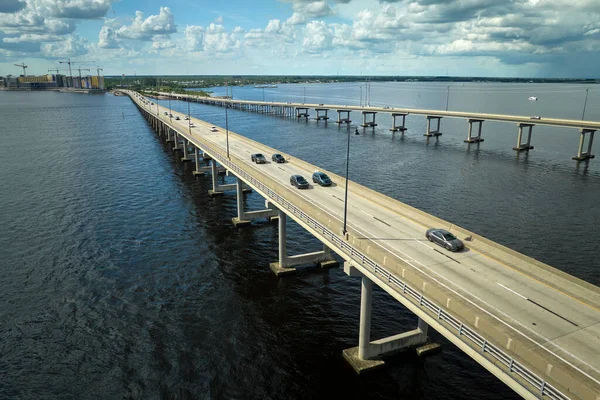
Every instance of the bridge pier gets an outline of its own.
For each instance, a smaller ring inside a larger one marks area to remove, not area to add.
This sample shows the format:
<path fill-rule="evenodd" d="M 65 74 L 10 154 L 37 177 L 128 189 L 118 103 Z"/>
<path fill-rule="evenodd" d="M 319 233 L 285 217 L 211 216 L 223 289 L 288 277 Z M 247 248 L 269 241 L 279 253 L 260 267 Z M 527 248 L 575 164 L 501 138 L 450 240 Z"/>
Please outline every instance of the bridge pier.
<path fill-rule="evenodd" d="M 293 274 L 296 272 L 295 266 L 303 264 L 315 263 L 319 265 L 321 269 L 326 269 L 338 266 L 338 263 L 332 257 L 330 249 L 324 244 L 323 250 L 315 252 L 292 256 L 287 255 L 286 239 L 287 237 L 287 215 L 282 211 L 276 208 L 278 215 L 279 245 L 279 253 L 278 262 L 270 263 L 271 270 L 278 276 Z"/>
<path fill-rule="evenodd" d="M 174 141 L 173 150 L 174 152 L 177 151 L 181 150 L 180 145 L 179 136 L 177 132 L 175 131 L 173 131 L 173 135 Z"/>
<path fill-rule="evenodd" d="M 307 119 L 308 119 L 309 115 L 308 111 L 309 109 L 310 108 L 303 107 L 297 107 L 295 108 L 296 112 L 296 117 L 299 118 L 303 117 Z"/>
<path fill-rule="evenodd" d="M 212 181 L 213 189 L 208 191 L 209 195 L 212 197 L 222 196 L 224 193 L 224 191 L 235 190 L 237 186 L 236 184 L 228 184 L 222 185 L 218 184 L 217 180 L 218 176 L 218 170 L 216 161 L 213 158 L 211 161 L 211 169 Z"/>
<path fill-rule="evenodd" d="M 166 141 L 167 143 L 172 142 L 174 141 L 173 136 L 173 132 L 171 128 L 169 127 L 167 127 L 167 137 Z"/>
<path fill-rule="evenodd" d="M 327 114 L 328 114 L 328 109 L 320 108 L 315 108 L 316 114 L 315 120 L 320 121 L 318 120 L 323 120 L 327 121 L 329 118 Z M 324 115 L 320 113 L 324 111 Z"/>
<path fill-rule="evenodd" d="M 518 125 L 519 130 L 518 131 L 517 146 L 512 148 L 514 149 L 512 150 L 521 151 L 527 151 L 534 148 L 535 147 L 531 146 L 532 127 L 535 126 L 534 124 L 520 123 Z M 528 136 L 527 141 L 526 143 L 522 143 L 522 135 L 523 127 L 529 128 L 528 131 Z"/>
<path fill-rule="evenodd" d="M 392 128 L 388 129 L 393 132 L 400 131 L 403 133 L 408 129 L 405 126 L 405 119 L 408 114 L 409 113 L 392 113 L 393 121 Z M 402 125 L 397 127 L 396 122 L 396 117 L 398 117 L 399 116 L 403 117 L 402 118 Z"/>
<path fill-rule="evenodd" d="M 350 120 L 350 112 L 352 111 L 346 110 L 337 110 L 338 116 L 338 118 L 336 122 L 337 124 L 341 124 L 344 123 L 349 124 L 353 121 Z M 346 113 L 346 117 L 344 118 L 340 117 L 342 113 Z"/>
<path fill-rule="evenodd" d="M 442 117 L 438 116 L 432 116 L 428 115 L 427 117 L 426 115 L 427 121 L 427 132 L 423 135 L 429 137 L 433 136 L 438 137 L 436 136 L 441 136 L 442 134 L 440 131 L 440 122 Z M 431 120 L 433 119 L 437 121 L 437 125 L 436 129 L 432 131 L 431 128 Z"/>
<path fill-rule="evenodd" d="M 580 128 L 580 139 L 578 151 L 577 155 L 572 158 L 574 160 L 580 161 L 595 158 L 595 155 L 591 154 L 594 135 L 596 130 L 594 129 Z M 588 132 L 590 135 L 588 142 L 588 148 L 587 152 L 583 152 L 583 148 L 585 140 L 585 136 Z"/>
<path fill-rule="evenodd" d="M 260 218 L 266 218 L 271 220 L 277 217 L 278 211 L 275 206 L 267 201 L 265 201 L 265 205 L 266 209 L 263 210 L 244 212 L 243 193 L 252 190 L 248 188 L 245 188 L 245 184 L 241 179 L 237 178 L 236 188 L 237 198 L 237 206 L 238 216 L 231 219 L 233 223 L 236 227 L 241 227 L 250 225 L 253 220 Z"/>
<path fill-rule="evenodd" d="M 363 127 L 374 127 L 378 125 L 375 122 L 375 116 L 377 112 L 371 111 L 362 111 L 363 117 L 363 124 L 360 125 Z M 372 117 L 371 121 L 367 121 L 367 115 L 371 115 Z"/>
<path fill-rule="evenodd" d="M 469 143 L 474 143 L 483 142 L 484 140 L 485 139 L 481 138 L 482 126 L 482 122 L 485 120 L 479 119 L 468 119 L 469 126 L 467 139 L 464 140 L 464 142 Z M 473 123 L 478 123 L 478 135 L 476 136 L 472 136 L 472 133 Z"/>
<path fill-rule="evenodd" d="M 183 156 L 181 159 L 181 161 L 185 162 L 192 161 L 192 159 L 189 154 L 189 149 L 188 147 L 190 144 L 187 139 L 184 139 L 183 142 Z"/>
<path fill-rule="evenodd" d="M 359 333 L 359 346 L 343 350 L 343 357 L 350 364 L 357 374 L 361 374 L 370 370 L 382 367 L 385 363 L 380 357 L 410 348 L 421 345 L 427 342 L 428 325 L 420 317 L 418 320 L 418 325 L 416 329 L 404 333 L 373 341 L 371 341 L 370 336 L 372 305 L 372 290 L 373 282 L 352 266 L 351 262 L 344 262 L 344 271 L 350 276 L 360 276 L 362 280 L 361 283 L 361 303 Z"/>

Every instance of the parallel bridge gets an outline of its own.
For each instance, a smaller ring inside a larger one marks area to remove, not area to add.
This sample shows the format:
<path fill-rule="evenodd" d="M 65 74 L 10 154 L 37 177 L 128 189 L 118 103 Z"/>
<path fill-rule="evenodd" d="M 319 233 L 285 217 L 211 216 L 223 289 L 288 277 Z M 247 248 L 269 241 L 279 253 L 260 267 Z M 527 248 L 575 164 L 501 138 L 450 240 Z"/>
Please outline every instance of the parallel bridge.
<path fill-rule="evenodd" d="M 180 100 L 198 102 L 218 106 L 235 108 L 262 113 L 308 119 L 310 115 L 309 110 L 314 110 L 316 120 L 329 120 L 328 112 L 337 112 L 337 124 L 350 124 L 352 121 L 350 116 L 352 112 L 362 113 L 362 127 L 376 127 L 376 113 L 385 113 L 391 115 L 393 122 L 389 130 L 393 132 L 399 131 L 403 133 L 407 130 L 406 123 L 406 116 L 410 114 L 426 116 L 427 128 L 423 136 L 432 137 L 441 136 L 441 118 L 457 118 L 468 121 L 467 135 L 463 142 L 470 143 L 476 143 L 483 142 L 482 131 L 483 122 L 491 121 L 515 123 L 517 127 L 517 142 L 513 150 L 518 151 L 528 151 L 532 149 L 532 135 L 533 129 L 536 125 L 561 127 L 578 129 L 579 135 L 579 141 L 576 154 L 573 159 L 579 161 L 587 160 L 595 157 L 592 153 L 593 140 L 596 130 L 600 129 L 600 122 L 592 121 L 550 118 L 535 116 L 524 116 L 482 113 L 389 107 L 343 105 L 319 104 L 310 104 L 291 102 L 272 102 L 229 99 L 162 92 L 158 95 Z M 474 125 L 477 132 L 473 132 Z"/>
<path fill-rule="evenodd" d="M 279 259 L 270 266 L 278 274 L 293 272 L 295 265 L 308 262 L 331 263 L 331 250 L 344 260 L 344 270 L 348 275 L 360 277 L 362 286 L 359 342 L 357 347 L 344 351 L 344 356 L 357 372 L 382 364 L 381 357 L 392 351 L 425 343 L 429 327 L 433 328 L 526 399 L 575 399 L 600 400 L 600 288 L 455 225 L 350 181 L 348 187 L 348 232 L 343 232 L 344 178 L 325 170 L 335 184 L 331 187 L 314 186 L 307 190 L 299 190 L 289 185 L 290 174 L 310 176 L 317 167 L 285 153 L 286 164 L 267 163 L 258 165 L 250 161 L 250 153 L 269 154 L 282 152 L 219 127 L 214 132 L 208 123 L 194 118 L 177 120 L 163 114 L 169 110 L 134 92 L 126 92 L 160 137 L 173 143 L 173 149 L 182 153 L 182 160 L 195 161 L 197 175 L 211 174 L 213 186 L 210 195 L 219 195 L 226 191 L 236 191 L 238 202 L 238 214 L 232 222 L 243 225 L 257 218 L 277 218 L 279 231 Z M 373 283 L 379 286 L 419 317 L 416 329 L 387 338 L 371 340 L 370 329 Z M 288 256 L 286 246 L 286 218 L 291 218 L 323 243 L 324 248 L 309 254 Z M 450 254 L 428 243 L 423 233 L 430 227 L 446 228 L 465 241 L 466 250 Z M 242 199 L 248 188 L 265 198 L 265 210 L 245 211 Z M 220 168 L 238 179 L 234 185 L 219 185 L 216 178 Z M 210 166 L 203 166 L 203 160 L 210 160 Z"/>

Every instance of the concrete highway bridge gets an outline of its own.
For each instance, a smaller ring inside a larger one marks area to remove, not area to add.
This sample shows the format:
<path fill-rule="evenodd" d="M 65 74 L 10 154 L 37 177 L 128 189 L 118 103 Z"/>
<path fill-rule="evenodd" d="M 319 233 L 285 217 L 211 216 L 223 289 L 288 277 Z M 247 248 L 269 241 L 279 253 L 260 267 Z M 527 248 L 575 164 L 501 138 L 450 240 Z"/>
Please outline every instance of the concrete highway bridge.
<path fill-rule="evenodd" d="M 299 174 L 309 178 L 318 167 L 220 127 L 213 128 L 206 122 L 174 112 L 169 116 L 169 110 L 135 92 L 126 91 L 158 136 L 173 144 L 173 150 L 181 153 L 182 160 L 195 162 L 195 175 L 211 175 L 213 188 L 209 193 L 214 196 L 230 191 L 237 194 L 237 215 L 231 220 L 237 225 L 249 224 L 255 218 L 278 219 L 279 237 L 279 257 L 270 267 L 277 274 L 291 273 L 296 265 L 314 262 L 326 267 L 333 264 L 332 251 L 344 260 L 344 270 L 348 275 L 360 277 L 362 286 L 358 346 L 344 351 L 344 357 L 358 373 L 381 365 L 383 356 L 401 349 L 426 344 L 429 327 L 437 331 L 523 397 L 529 399 L 575 399 L 600 400 L 600 288 L 455 225 L 350 181 L 345 202 L 345 178 L 325 170 L 335 183 L 330 187 L 312 186 L 306 190 L 299 190 L 290 185 L 290 175 Z M 380 287 L 418 316 L 418 327 L 391 337 L 371 340 L 370 333 L 373 283 Z M 286 248 L 286 222 L 289 217 L 323 243 L 323 248 L 307 254 L 288 255 Z M 432 227 L 446 228 L 465 242 L 466 250 L 451 253 L 425 240 L 425 231 Z M 242 199 L 245 190 L 253 190 L 265 198 L 265 208 L 260 210 L 245 210 Z M 288 162 L 256 164 L 249 159 L 252 153 L 283 154 Z M 217 178 L 220 169 L 237 178 L 236 184 L 219 184 Z M 344 232 L 344 209 L 347 204 L 347 225 Z M 590 130 L 599 124 L 590 123 Z"/>
<path fill-rule="evenodd" d="M 465 119 L 468 123 L 467 136 L 463 142 L 476 143 L 483 142 L 482 129 L 483 121 L 491 121 L 515 123 L 518 129 L 516 145 L 512 150 L 519 151 L 528 151 L 533 149 L 532 142 L 533 127 L 537 125 L 553 126 L 578 129 L 579 137 L 578 150 L 573 159 L 579 161 L 587 160 L 596 157 L 591 153 L 595 131 L 600 129 L 600 122 L 576 120 L 548 118 L 536 116 L 522 116 L 435 110 L 381 107 L 320 104 L 313 104 L 240 100 L 160 92 L 159 95 L 168 98 L 196 102 L 224 107 L 228 107 L 267 114 L 308 119 L 310 115 L 310 110 L 314 110 L 315 120 L 330 120 L 329 113 L 337 113 L 336 124 L 351 124 L 351 112 L 362 114 L 362 127 L 377 127 L 376 118 L 377 113 L 383 113 L 390 114 L 393 121 L 389 131 L 403 133 L 407 130 L 406 123 L 406 116 L 410 114 L 423 115 L 427 121 L 427 129 L 423 136 L 436 137 L 443 135 L 440 129 L 442 117 Z M 474 125 L 477 132 L 473 132 Z"/>

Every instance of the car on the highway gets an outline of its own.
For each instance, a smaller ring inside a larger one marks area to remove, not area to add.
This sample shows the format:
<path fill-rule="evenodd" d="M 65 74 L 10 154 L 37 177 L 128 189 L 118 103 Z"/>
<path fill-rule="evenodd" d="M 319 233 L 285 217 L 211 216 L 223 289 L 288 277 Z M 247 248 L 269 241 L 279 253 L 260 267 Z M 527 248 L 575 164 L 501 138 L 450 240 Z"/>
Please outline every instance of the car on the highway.
<path fill-rule="evenodd" d="M 464 249 L 464 245 L 462 241 L 457 238 L 451 233 L 447 230 L 435 228 L 432 228 L 427 230 L 425 235 L 428 240 L 437 244 L 441 246 L 450 251 L 456 252 Z"/>
<path fill-rule="evenodd" d="M 168 112 L 164 112 L 164 115 L 168 115 Z"/>
<path fill-rule="evenodd" d="M 176 120 L 180 120 L 180 117 L 178 116 L 175 117 Z"/>
<path fill-rule="evenodd" d="M 262 164 L 267 162 L 266 159 L 263 154 L 259 153 L 254 153 L 256 154 L 252 154 L 251 157 L 252 162 L 254 162 L 258 164 Z"/>
<path fill-rule="evenodd" d="M 211 132 L 216 132 L 218 131 L 216 127 L 214 126 L 213 125 L 210 129 Z"/>
<path fill-rule="evenodd" d="M 299 189 L 307 189 L 309 188 L 309 184 L 303 176 L 299 175 L 292 175 L 290 178 L 290 184 L 297 187 Z"/>
<path fill-rule="evenodd" d="M 284 157 L 280 154 L 277 153 L 272 155 L 272 161 L 276 162 L 277 163 L 285 163 L 286 161 Z"/>
<path fill-rule="evenodd" d="M 330 178 L 324 173 L 319 171 L 315 171 L 312 176 L 312 182 L 317 183 L 321 186 L 331 186 L 332 182 Z"/>
<path fill-rule="evenodd" d="M 540 120 L 542 118 L 539 116 L 531 116 L 530 119 Z"/>
<path fill-rule="evenodd" d="M 188 120 L 189 120 L 189 117 L 187 116 L 183 119 Z"/>

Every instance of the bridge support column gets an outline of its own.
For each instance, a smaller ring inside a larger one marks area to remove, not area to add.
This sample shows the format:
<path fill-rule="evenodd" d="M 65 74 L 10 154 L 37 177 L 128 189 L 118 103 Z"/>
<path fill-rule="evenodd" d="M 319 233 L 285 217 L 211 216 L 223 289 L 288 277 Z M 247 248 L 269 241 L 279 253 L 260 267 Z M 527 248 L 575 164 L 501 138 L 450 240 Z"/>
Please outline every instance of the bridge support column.
<path fill-rule="evenodd" d="M 306 120 L 309 117 L 308 108 L 304 107 L 296 107 L 296 117 L 299 118 L 304 117 Z"/>
<path fill-rule="evenodd" d="M 213 197 L 220 196 L 224 195 L 224 191 L 231 190 L 235 190 L 237 185 L 235 184 L 228 184 L 222 185 L 218 184 L 217 180 L 218 176 L 218 170 L 216 161 L 213 158 L 211 161 L 211 174 L 213 189 L 208 191 L 209 195 Z"/>
<path fill-rule="evenodd" d="M 519 130 L 518 131 L 517 146 L 512 148 L 514 149 L 512 150 L 521 151 L 527 151 L 534 148 L 531 144 L 532 128 L 535 124 L 519 123 L 518 126 Z M 523 127 L 529 128 L 528 129 L 528 138 L 526 143 L 522 143 L 522 137 Z"/>
<path fill-rule="evenodd" d="M 243 193 L 248 192 L 252 190 L 246 187 L 245 183 L 241 179 L 237 178 L 236 188 L 237 196 L 237 206 L 238 216 L 231 219 L 233 223 L 236 227 L 241 227 L 250 225 L 253 220 L 260 218 L 267 218 L 270 220 L 278 215 L 276 207 L 267 201 L 265 203 L 266 209 L 263 210 L 244 212 Z"/>
<path fill-rule="evenodd" d="M 441 136 L 442 134 L 440 131 L 440 122 L 442 117 L 438 116 L 426 116 L 427 120 L 427 132 L 423 135 L 429 137 L 433 136 L 438 137 L 436 136 Z M 437 121 L 437 125 L 436 129 L 432 131 L 431 128 L 431 120 L 433 119 Z"/>
<path fill-rule="evenodd" d="M 393 124 L 391 129 L 390 127 L 390 131 L 394 132 L 398 131 L 402 131 L 400 132 L 403 133 L 408 129 L 405 126 L 405 119 L 408 114 L 409 113 L 392 113 L 393 120 Z M 402 125 L 397 127 L 396 122 L 396 117 L 398 117 L 399 116 L 403 117 L 402 118 Z"/>
<path fill-rule="evenodd" d="M 580 139 L 578 151 L 577 155 L 571 159 L 579 161 L 595 158 L 595 155 L 591 154 L 595 130 L 593 129 L 581 128 L 580 131 L 581 134 Z M 590 135 L 588 143 L 588 149 L 586 153 L 583 150 L 585 140 L 585 136 L 588 132 Z"/>
<path fill-rule="evenodd" d="M 339 124 L 345 123 L 348 124 L 352 122 L 350 119 L 350 112 L 352 111 L 346 110 L 337 110 L 338 116 L 336 123 Z M 341 117 L 342 113 L 346 113 L 346 116 L 343 118 Z"/>
<path fill-rule="evenodd" d="M 292 256 L 287 256 L 286 237 L 287 217 L 285 213 L 273 206 L 273 210 L 276 210 L 278 215 L 279 241 L 279 254 L 278 261 L 270 264 L 271 270 L 278 276 L 293 274 L 296 272 L 295 266 L 305 264 L 315 263 L 319 265 L 320 269 L 326 269 L 336 267 L 340 264 L 332 258 L 330 249 L 326 246 L 320 251 Z"/>
<path fill-rule="evenodd" d="M 315 108 L 316 114 L 315 120 L 320 121 L 318 120 L 323 120 L 327 121 L 329 118 L 327 114 L 328 114 L 328 109 Z M 321 113 L 324 112 L 324 114 Z"/>
<path fill-rule="evenodd" d="M 173 151 L 177 151 L 181 150 L 180 144 L 180 140 L 179 136 L 176 131 L 173 131 L 174 143 L 173 147 Z"/>
<path fill-rule="evenodd" d="M 484 140 L 485 139 L 481 138 L 482 126 L 482 122 L 485 120 L 477 119 L 468 119 L 469 126 L 467 139 L 464 140 L 464 142 L 469 143 L 474 143 L 483 142 Z M 472 136 L 472 133 L 473 123 L 478 123 L 478 135 L 476 136 Z"/>
<path fill-rule="evenodd" d="M 201 175 L 205 175 L 205 172 L 210 168 L 206 167 L 201 167 L 200 164 L 200 158 L 199 154 L 200 150 L 198 147 L 195 147 L 194 152 L 195 170 L 193 173 L 193 175 L 197 176 Z"/>
<path fill-rule="evenodd" d="M 167 134 L 166 142 L 168 143 L 173 141 L 172 130 L 168 127 L 166 128 Z"/>
<path fill-rule="evenodd" d="M 428 326 L 424 321 L 419 318 L 417 328 L 408 332 L 373 341 L 370 340 L 370 334 L 372 307 L 372 282 L 368 277 L 361 274 L 357 269 L 353 267 L 351 262 L 344 263 L 344 271 L 351 276 L 361 276 L 362 280 L 361 285 L 361 302 L 359 336 L 359 346 L 343 350 L 343 355 L 347 362 L 350 364 L 357 374 L 360 374 L 383 366 L 384 362 L 380 357 L 423 344 L 427 341 Z"/>
<path fill-rule="evenodd" d="M 372 111 L 362 111 L 363 117 L 363 124 L 360 125 L 363 127 L 374 127 L 378 125 L 376 124 L 375 121 L 376 112 Z M 367 115 L 371 115 L 372 118 L 371 121 L 367 121 Z"/>
<path fill-rule="evenodd" d="M 189 148 L 188 150 L 189 143 L 186 138 L 185 140 L 184 138 L 183 147 L 183 156 L 181 159 L 181 161 L 186 162 L 193 160 L 192 159 L 189 155 Z"/>

